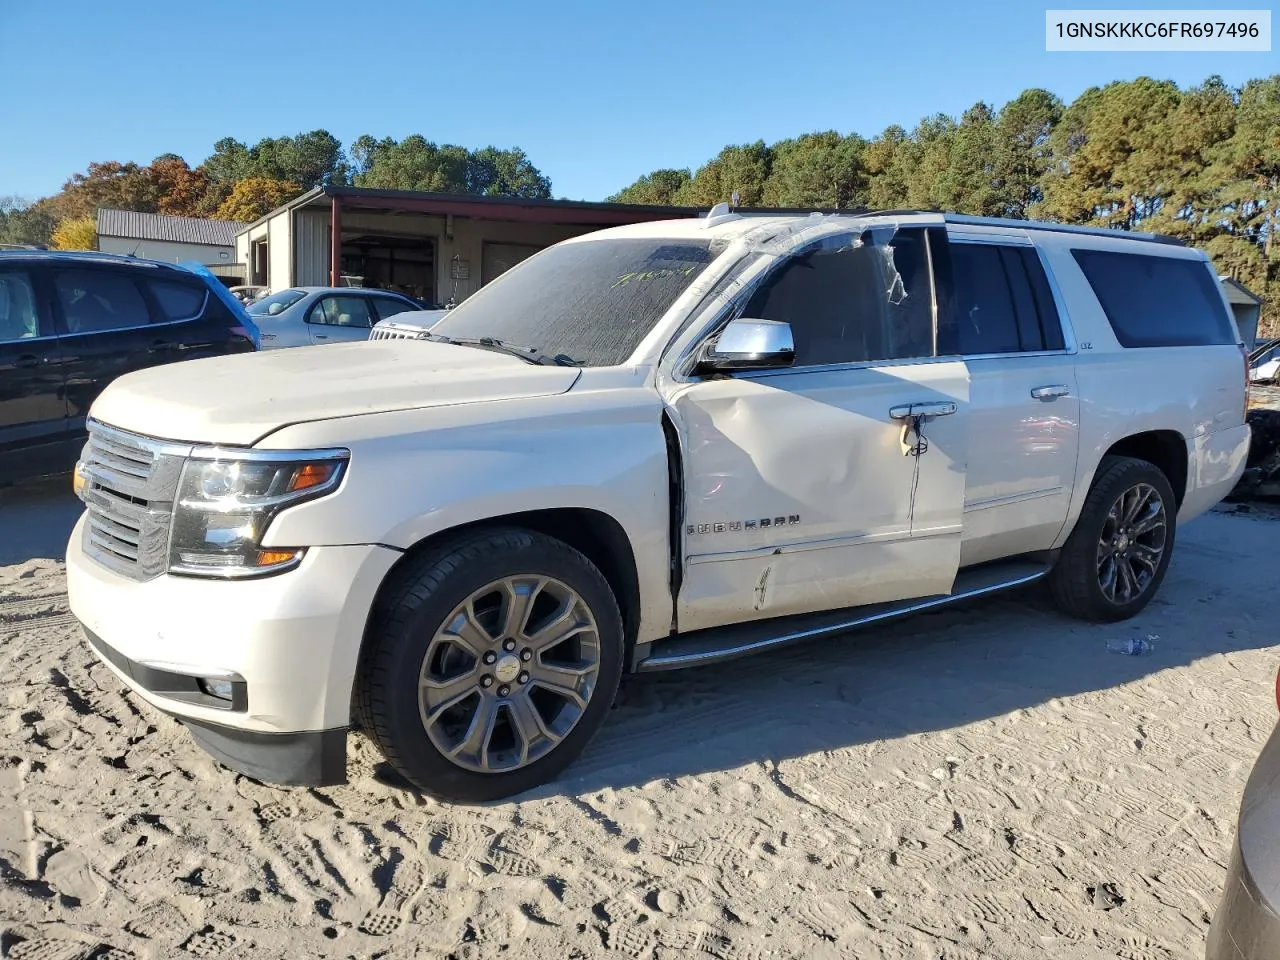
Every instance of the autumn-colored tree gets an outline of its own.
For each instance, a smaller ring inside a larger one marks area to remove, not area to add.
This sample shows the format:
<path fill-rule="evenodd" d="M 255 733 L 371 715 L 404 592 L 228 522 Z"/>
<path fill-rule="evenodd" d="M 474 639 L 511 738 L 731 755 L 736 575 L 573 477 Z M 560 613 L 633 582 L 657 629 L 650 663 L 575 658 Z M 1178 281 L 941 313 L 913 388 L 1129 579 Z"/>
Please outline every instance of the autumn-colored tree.
<path fill-rule="evenodd" d="M 76 173 L 65 183 L 62 192 L 51 199 L 56 215 L 60 220 L 94 216 L 98 208 L 104 207 L 145 212 L 157 212 L 157 189 L 149 169 L 132 162 L 124 163 L 108 161 L 90 163 L 85 173 Z"/>
<path fill-rule="evenodd" d="M 302 188 L 296 183 L 263 177 L 250 177 L 236 183 L 228 196 L 218 208 L 213 219 L 247 222 L 256 220 L 302 193 Z"/>
<path fill-rule="evenodd" d="M 52 245 L 55 250 L 97 250 L 96 220 L 93 216 L 85 216 L 62 220 L 52 232 Z"/>
<path fill-rule="evenodd" d="M 192 170 L 184 159 L 174 154 L 167 154 L 155 159 L 148 168 L 157 192 L 157 209 L 159 213 L 176 216 L 195 217 L 201 215 L 203 202 L 211 185 L 208 177 L 200 169 Z"/>

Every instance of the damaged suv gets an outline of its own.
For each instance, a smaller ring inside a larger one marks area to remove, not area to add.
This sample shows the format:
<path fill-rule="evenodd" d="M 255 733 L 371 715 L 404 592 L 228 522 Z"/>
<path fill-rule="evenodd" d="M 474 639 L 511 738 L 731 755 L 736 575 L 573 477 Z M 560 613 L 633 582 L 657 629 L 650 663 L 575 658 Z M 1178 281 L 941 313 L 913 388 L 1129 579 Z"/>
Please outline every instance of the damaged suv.
<path fill-rule="evenodd" d="M 1204 254 L 1156 236 L 924 213 L 823 216 L 738 215 L 718 206 L 707 217 L 607 229 L 549 247 L 481 289 L 417 339 L 386 339 L 309 352 L 282 351 L 158 368 L 119 379 L 96 402 L 75 483 L 87 509 L 68 544 L 69 599 L 93 649 L 137 695 L 186 724 L 199 743 L 229 767 L 272 783 L 323 784 L 344 780 L 347 730 L 361 728 L 409 782 L 444 799 L 477 800 L 515 794 L 558 775 L 600 726 L 623 674 L 706 664 L 1044 579 L 1065 611 L 1091 621 L 1130 618 L 1152 599 L 1171 561 L 1176 529 L 1230 492 L 1247 458 L 1246 367 L 1234 322 Z"/>

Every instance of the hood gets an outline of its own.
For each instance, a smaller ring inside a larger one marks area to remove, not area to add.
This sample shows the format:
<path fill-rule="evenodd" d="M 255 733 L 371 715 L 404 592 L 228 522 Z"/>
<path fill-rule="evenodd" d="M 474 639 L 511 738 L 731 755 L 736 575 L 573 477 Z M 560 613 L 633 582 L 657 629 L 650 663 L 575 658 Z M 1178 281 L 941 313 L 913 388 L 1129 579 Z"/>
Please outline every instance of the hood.
<path fill-rule="evenodd" d="M 92 406 L 90 416 L 105 423 L 145 435 L 182 442 L 251 445 L 270 432 L 290 424 L 368 414 L 495 400 L 539 397 L 567 392 L 581 373 L 575 368 L 532 365 L 518 358 L 483 349 L 422 341 L 384 340 L 296 348 L 172 363 L 128 374 L 111 383 Z"/>

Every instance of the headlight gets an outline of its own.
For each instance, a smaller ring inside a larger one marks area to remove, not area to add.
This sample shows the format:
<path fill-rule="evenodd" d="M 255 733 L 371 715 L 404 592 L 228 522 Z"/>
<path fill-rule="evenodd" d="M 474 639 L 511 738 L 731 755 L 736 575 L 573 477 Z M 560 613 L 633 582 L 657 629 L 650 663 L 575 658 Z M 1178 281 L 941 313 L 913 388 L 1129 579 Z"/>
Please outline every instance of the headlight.
<path fill-rule="evenodd" d="M 303 549 L 261 548 L 261 540 L 273 518 L 285 508 L 332 493 L 339 484 L 349 458 L 349 451 L 226 451 L 197 449 L 184 465 L 174 509 L 169 552 L 170 573 L 229 578 L 259 576 L 288 569 L 302 561 Z"/>

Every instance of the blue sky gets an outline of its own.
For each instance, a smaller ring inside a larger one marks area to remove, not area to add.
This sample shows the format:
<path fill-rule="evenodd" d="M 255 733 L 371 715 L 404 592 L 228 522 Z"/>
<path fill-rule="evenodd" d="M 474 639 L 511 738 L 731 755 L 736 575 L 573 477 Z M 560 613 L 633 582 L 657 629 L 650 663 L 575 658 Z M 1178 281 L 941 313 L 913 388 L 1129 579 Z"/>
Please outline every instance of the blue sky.
<path fill-rule="evenodd" d="M 1045 86 L 1068 101 L 1090 86 L 1144 74 L 1192 85 L 1217 72 L 1231 85 L 1280 70 L 1277 53 L 1047 53 L 1044 49 L 1044 10 L 1074 5 L 1007 0 L 985 2 L 681 0 L 567 2 L 492 0 L 399 0 L 224 3 L 0 0 L 0 195 L 45 196 L 93 160 L 148 161 L 171 150 L 198 164 L 223 135 L 246 141 L 325 127 L 346 144 L 362 133 L 400 138 L 417 131 L 438 142 L 522 147 L 552 182 L 555 196 L 598 200 L 656 167 L 696 167 L 727 143 L 777 139 L 824 128 L 872 136 L 892 122 L 910 126 L 928 112 L 959 113 L 979 99 L 998 107 L 1026 87 Z M 1164 2 L 1160 8 L 1261 7 L 1259 3 Z"/>

